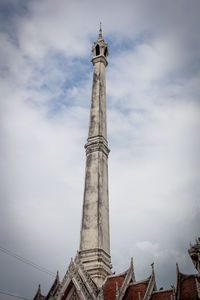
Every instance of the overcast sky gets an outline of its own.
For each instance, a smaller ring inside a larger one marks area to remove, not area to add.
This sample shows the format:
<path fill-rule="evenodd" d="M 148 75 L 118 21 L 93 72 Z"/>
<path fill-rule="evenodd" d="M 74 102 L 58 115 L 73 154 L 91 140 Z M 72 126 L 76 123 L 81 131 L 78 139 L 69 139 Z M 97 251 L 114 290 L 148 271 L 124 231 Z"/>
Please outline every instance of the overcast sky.
<path fill-rule="evenodd" d="M 92 79 L 91 46 L 98 36 L 99 22 L 103 22 L 103 36 L 109 47 L 107 74 L 107 105 L 109 156 L 109 183 L 111 250 L 113 271 L 120 272 L 127 268 L 133 255 L 136 279 L 140 281 L 151 274 L 150 264 L 154 261 L 158 289 L 162 286 L 167 288 L 176 283 L 175 262 L 179 263 L 180 270 L 185 273 L 196 272 L 187 253 L 190 242 L 199 236 L 200 228 L 200 176 L 199 171 L 200 131 L 200 0 L 150 0 L 102 1 L 90 0 L 48 0 L 44 1 L 0 0 L 0 50 L 1 138 L 0 159 L 1 167 L 0 246 L 10 250 L 54 272 L 58 270 L 62 280 L 71 258 L 75 256 L 78 249 L 83 195 L 85 160 L 84 145 L 87 139 Z M 0 252 L 0 290 L 32 299 L 40 282 L 43 294 L 49 290 L 54 278 Z M 0 300 L 11 299 L 0 294 Z"/>

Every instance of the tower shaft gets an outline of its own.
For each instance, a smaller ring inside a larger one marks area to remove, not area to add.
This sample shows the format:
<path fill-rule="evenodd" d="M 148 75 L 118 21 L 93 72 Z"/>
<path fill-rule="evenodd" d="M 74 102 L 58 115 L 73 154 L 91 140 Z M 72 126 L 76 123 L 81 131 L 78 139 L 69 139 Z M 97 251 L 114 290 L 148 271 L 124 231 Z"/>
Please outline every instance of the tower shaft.
<path fill-rule="evenodd" d="M 111 273 L 110 250 L 109 217 L 108 183 L 108 167 L 107 162 L 109 151 L 107 144 L 106 113 L 106 74 L 105 69 L 107 65 L 106 55 L 107 53 L 107 45 L 101 37 L 99 38 L 93 47 L 93 55 L 92 62 L 94 67 L 93 70 L 93 77 L 92 92 L 90 112 L 90 117 L 88 137 L 85 147 L 86 151 L 86 162 L 85 181 L 83 205 L 81 230 L 79 255 L 84 266 L 98 286 L 101 286 L 105 278 Z"/>

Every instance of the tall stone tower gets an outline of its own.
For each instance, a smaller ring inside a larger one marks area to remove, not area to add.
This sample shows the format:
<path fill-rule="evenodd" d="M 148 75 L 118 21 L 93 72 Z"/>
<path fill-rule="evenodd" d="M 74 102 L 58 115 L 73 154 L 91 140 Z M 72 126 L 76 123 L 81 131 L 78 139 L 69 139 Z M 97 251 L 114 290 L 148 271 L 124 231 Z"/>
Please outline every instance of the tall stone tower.
<path fill-rule="evenodd" d="M 109 211 L 108 188 L 108 170 L 107 161 L 109 152 L 107 140 L 106 111 L 106 71 L 108 51 L 107 45 L 104 41 L 102 35 L 102 29 L 100 25 L 99 35 L 98 39 L 94 44 L 92 48 L 92 62 L 94 67 L 93 72 L 93 76 L 92 91 L 90 113 L 89 129 L 87 142 L 85 146 L 86 152 L 86 160 L 85 183 L 83 204 L 81 229 L 80 238 L 80 249 L 79 251 L 80 259 L 88 273 L 98 286 L 101 286 L 106 277 L 111 273 L 110 246 L 109 223 Z"/>

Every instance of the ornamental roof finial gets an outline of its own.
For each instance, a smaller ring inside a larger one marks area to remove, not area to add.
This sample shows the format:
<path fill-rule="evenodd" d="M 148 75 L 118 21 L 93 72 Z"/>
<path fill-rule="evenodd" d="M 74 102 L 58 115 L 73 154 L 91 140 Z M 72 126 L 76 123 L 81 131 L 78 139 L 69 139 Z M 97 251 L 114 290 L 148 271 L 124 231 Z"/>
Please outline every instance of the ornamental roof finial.
<path fill-rule="evenodd" d="M 154 261 L 151 265 L 152 269 L 152 273 L 154 273 Z"/>

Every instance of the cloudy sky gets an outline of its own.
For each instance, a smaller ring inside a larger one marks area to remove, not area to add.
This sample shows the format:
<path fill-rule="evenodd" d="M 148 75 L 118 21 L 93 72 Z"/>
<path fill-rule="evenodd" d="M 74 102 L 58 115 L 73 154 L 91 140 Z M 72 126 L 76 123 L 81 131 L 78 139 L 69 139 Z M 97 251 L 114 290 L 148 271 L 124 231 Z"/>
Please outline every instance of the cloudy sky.
<path fill-rule="evenodd" d="M 180 270 L 186 273 L 195 272 L 187 252 L 190 242 L 199 236 L 200 192 L 199 158 L 200 148 L 200 39 L 199 35 L 200 19 L 200 0 L 170 0 L 128 0 L 124 1 L 68 0 L 53 1 L 0 0 L 0 87 L 1 137 L 0 160 L 1 165 L 0 232 L 0 246 L 21 256 L 55 273 L 59 270 L 61 279 L 65 273 L 71 257 L 75 257 L 78 248 L 83 194 L 85 159 L 84 145 L 87 138 L 92 78 L 91 47 L 98 35 L 99 21 L 103 22 L 103 36 L 109 47 L 107 75 L 108 140 L 111 151 L 109 158 L 109 177 L 111 252 L 113 271 L 120 272 L 127 268 L 133 255 L 136 280 L 145 279 L 151 272 L 150 264 L 154 261 L 158 288 L 162 286 L 167 288 L 176 282 L 175 262 L 179 262 Z M 0 290 L 32 299 L 40 282 L 43 294 L 48 291 L 54 278 L 0 251 Z M 0 299 L 11 299 L 0 294 Z"/>

